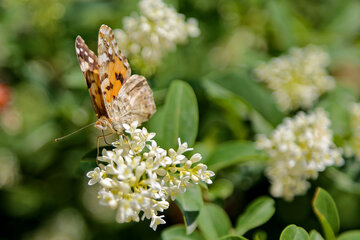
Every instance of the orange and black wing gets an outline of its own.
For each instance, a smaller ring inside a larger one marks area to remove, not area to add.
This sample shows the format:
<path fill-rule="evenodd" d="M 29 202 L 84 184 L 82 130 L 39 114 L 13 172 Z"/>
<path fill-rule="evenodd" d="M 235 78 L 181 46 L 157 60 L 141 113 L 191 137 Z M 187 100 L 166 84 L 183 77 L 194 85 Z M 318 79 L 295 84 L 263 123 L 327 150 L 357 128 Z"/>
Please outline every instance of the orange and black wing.
<path fill-rule="evenodd" d="M 111 115 L 112 107 L 112 102 L 118 94 L 122 86 L 129 78 L 131 74 L 131 70 L 126 57 L 122 55 L 120 50 L 118 48 L 116 41 L 115 41 L 113 32 L 111 28 L 105 25 L 102 25 L 99 30 L 98 47 L 98 61 L 99 65 L 100 85 L 104 99 L 105 106 L 109 115 Z"/>
<path fill-rule="evenodd" d="M 99 72 L 98 59 L 96 55 L 91 51 L 80 36 L 77 36 L 75 43 L 75 48 L 79 63 L 84 76 L 86 81 L 89 92 L 90 97 L 97 117 L 105 116 L 108 117 L 108 115 L 105 107 L 101 89 L 100 85 Z"/>

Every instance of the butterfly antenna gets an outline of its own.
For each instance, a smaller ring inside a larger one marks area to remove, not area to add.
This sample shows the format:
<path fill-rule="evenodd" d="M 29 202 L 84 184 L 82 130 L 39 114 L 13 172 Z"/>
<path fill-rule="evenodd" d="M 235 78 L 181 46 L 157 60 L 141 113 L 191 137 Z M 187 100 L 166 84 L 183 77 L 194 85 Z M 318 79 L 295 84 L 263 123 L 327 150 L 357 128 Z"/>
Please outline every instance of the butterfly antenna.
<path fill-rule="evenodd" d="M 65 138 L 66 138 L 85 129 L 89 127 L 90 126 L 94 125 L 95 123 L 96 122 L 92 123 L 91 123 L 73 132 L 62 137 L 58 138 L 55 139 L 55 142 L 57 142 L 64 139 Z"/>

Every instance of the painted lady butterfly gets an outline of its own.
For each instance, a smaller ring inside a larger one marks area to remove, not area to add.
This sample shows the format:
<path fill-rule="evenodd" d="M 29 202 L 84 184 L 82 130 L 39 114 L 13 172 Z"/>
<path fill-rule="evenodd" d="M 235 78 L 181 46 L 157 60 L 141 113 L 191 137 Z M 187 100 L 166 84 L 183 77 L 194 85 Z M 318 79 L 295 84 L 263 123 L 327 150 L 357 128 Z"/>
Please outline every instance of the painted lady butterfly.
<path fill-rule="evenodd" d="M 120 133 L 123 129 L 122 124 L 125 123 L 130 124 L 134 121 L 138 121 L 139 124 L 147 120 L 155 113 L 156 109 L 152 92 L 144 76 L 136 75 L 131 75 L 131 70 L 128 61 L 121 53 L 114 38 L 114 35 L 111 28 L 103 24 L 99 29 L 98 44 L 98 57 L 91 51 L 80 36 L 76 37 L 75 46 L 76 52 L 81 69 L 85 78 L 91 99 L 96 115 L 98 118 L 95 127 L 101 130 L 110 129 L 114 132 Z"/>

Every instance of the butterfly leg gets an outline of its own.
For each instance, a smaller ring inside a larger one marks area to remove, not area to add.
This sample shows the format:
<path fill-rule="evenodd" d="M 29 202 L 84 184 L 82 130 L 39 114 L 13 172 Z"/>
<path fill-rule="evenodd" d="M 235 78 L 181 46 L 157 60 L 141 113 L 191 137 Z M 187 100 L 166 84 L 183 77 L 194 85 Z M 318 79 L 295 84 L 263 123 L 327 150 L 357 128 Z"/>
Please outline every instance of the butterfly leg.
<path fill-rule="evenodd" d="M 105 135 L 104 136 L 104 132 L 103 131 L 103 135 L 97 137 L 97 152 L 96 161 L 98 166 L 99 164 L 98 159 L 99 155 L 100 141 L 103 137 L 105 140 L 105 142 L 109 145 L 111 145 L 106 142 L 106 138 L 104 138 L 113 134 L 114 133 L 109 133 Z"/>
<path fill-rule="evenodd" d="M 104 130 L 102 130 L 102 135 L 103 133 L 104 142 L 108 145 L 112 145 L 108 143 L 106 139 L 106 136 L 108 136 L 112 134 L 110 133 L 111 134 L 107 134 L 105 137 Z"/>

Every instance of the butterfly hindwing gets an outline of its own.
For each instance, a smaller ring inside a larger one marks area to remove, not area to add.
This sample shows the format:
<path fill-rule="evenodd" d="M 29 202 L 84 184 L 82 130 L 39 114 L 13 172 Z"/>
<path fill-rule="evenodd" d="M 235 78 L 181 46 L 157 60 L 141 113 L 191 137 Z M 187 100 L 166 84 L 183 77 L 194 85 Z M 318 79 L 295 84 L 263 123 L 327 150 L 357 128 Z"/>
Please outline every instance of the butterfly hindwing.
<path fill-rule="evenodd" d="M 98 64 L 98 60 L 96 55 L 90 50 L 82 38 L 78 36 L 75 42 L 75 48 L 79 63 L 84 76 L 86 81 L 93 107 L 98 118 L 102 116 L 107 116 L 107 112 L 105 108 L 104 102 L 101 91 L 100 84 Z"/>
<path fill-rule="evenodd" d="M 124 84 L 117 95 L 112 103 L 112 116 L 115 116 L 110 120 L 114 123 L 126 123 L 130 124 L 134 121 L 138 121 L 139 124 L 147 120 L 155 113 L 156 109 L 152 91 L 147 82 L 145 76 L 136 75 L 132 75 Z"/>
<path fill-rule="evenodd" d="M 114 38 L 114 35 L 110 27 L 103 25 L 99 29 L 98 48 L 98 53 L 99 69 L 101 89 L 102 89 L 105 105 L 108 111 L 113 100 L 117 95 L 121 88 L 123 84 L 127 81 L 131 74 L 131 70 L 126 57 L 122 55 L 120 51 Z"/>

